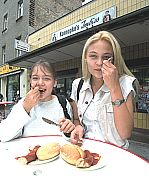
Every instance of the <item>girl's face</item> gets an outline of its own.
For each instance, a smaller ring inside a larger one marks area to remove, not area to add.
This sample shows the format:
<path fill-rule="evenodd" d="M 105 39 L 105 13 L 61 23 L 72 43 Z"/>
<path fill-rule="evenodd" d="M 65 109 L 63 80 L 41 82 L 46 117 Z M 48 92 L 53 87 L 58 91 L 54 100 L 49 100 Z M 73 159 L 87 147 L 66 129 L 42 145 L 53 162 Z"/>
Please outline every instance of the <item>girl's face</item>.
<path fill-rule="evenodd" d="M 102 77 L 102 70 L 101 70 L 103 63 L 104 60 L 108 60 L 111 57 L 113 57 L 113 52 L 112 47 L 107 41 L 103 40 L 99 40 L 90 45 L 87 51 L 86 55 L 86 59 L 88 67 L 88 69 L 91 75 L 96 78 L 101 79 L 102 79 L 103 75 Z"/>
<path fill-rule="evenodd" d="M 36 87 L 40 88 L 39 89 L 40 95 L 40 100 L 43 101 L 47 101 L 51 99 L 51 95 L 53 88 L 56 83 L 56 81 L 51 73 L 47 71 L 40 66 L 36 66 L 36 68 L 35 66 L 32 72 L 30 84 L 31 84 L 31 88 L 34 89 Z"/>

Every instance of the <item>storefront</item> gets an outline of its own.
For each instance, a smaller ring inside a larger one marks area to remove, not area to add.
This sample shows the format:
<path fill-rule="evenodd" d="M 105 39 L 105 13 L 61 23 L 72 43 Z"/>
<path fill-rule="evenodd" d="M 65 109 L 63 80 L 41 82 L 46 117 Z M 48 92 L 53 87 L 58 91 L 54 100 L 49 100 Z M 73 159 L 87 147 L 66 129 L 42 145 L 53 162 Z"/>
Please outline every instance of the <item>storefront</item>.
<path fill-rule="evenodd" d="M 66 96 L 70 96 L 72 83 L 74 79 L 75 79 L 78 72 L 78 68 L 74 68 L 74 69 L 59 71 L 57 73 L 57 85 L 55 89 L 56 91 L 56 93 L 61 94 Z"/>
<path fill-rule="evenodd" d="M 4 64 L 4 65 L 0 67 L 0 78 L 1 84 L 0 82 L 1 86 L 1 95 L 2 93 L 4 97 L 4 101 L 15 101 L 16 97 L 19 96 L 20 96 L 20 74 L 22 71 L 23 70 L 19 67 L 11 66 L 7 64 Z"/>
<path fill-rule="evenodd" d="M 81 76 L 81 57 L 84 44 L 88 37 L 100 30 L 107 30 L 114 34 L 119 40 L 122 49 L 122 53 L 125 60 L 129 68 L 139 81 L 140 85 L 140 91 L 138 96 L 137 107 L 137 111 L 135 114 L 134 122 L 136 128 L 149 129 L 149 115 L 147 105 L 149 97 L 148 93 L 149 89 L 149 67 L 148 63 L 149 53 L 149 38 L 148 34 L 149 26 L 149 7 L 147 1 L 143 1 L 144 3 L 139 2 L 136 7 L 135 1 L 131 1 L 129 5 L 128 4 L 122 5 L 120 1 L 115 1 L 113 8 L 107 4 L 101 4 L 96 1 L 91 4 L 77 10 L 63 17 L 57 21 L 41 29 L 34 33 L 29 36 L 29 43 L 32 47 L 31 51 L 22 57 L 19 57 L 9 62 L 13 65 L 27 66 L 29 67 L 31 66 L 42 57 L 48 60 L 55 65 L 56 69 L 58 73 L 58 80 L 57 91 L 63 94 L 68 93 L 71 91 L 70 85 L 73 79 Z M 112 19 L 108 22 L 103 23 L 101 16 L 102 16 L 108 11 L 112 14 L 113 12 Z M 78 72 L 71 73 L 70 69 L 74 69 L 76 68 Z"/>

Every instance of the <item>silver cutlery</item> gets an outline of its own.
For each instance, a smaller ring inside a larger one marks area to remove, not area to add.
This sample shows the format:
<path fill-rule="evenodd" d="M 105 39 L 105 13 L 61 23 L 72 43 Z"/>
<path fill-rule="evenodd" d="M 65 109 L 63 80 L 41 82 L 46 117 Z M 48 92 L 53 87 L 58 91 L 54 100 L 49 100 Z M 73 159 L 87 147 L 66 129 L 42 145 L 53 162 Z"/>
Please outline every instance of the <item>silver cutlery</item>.
<path fill-rule="evenodd" d="M 51 120 L 44 117 L 42 117 L 43 121 L 49 124 L 56 125 L 56 126 L 60 126 L 60 125 L 56 123 Z"/>

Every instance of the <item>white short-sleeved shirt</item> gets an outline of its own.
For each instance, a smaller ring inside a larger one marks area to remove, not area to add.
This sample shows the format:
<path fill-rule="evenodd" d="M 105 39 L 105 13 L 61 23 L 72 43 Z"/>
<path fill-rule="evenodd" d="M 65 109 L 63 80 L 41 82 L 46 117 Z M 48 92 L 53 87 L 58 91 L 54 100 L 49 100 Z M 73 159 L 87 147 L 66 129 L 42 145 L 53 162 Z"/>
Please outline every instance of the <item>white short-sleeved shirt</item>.
<path fill-rule="evenodd" d="M 111 101 L 110 91 L 109 90 L 105 84 L 97 91 L 94 97 L 93 96 L 92 90 L 90 84 L 90 79 L 89 79 L 85 81 L 84 82 L 79 94 L 79 98 L 78 103 L 77 100 L 77 89 L 80 79 L 79 77 L 78 79 L 74 80 L 72 86 L 72 91 L 71 98 L 76 101 L 77 103 L 80 120 L 86 127 L 85 137 L 104 141 L 112 143 L 122 147 L 122 146 L 126 148 L 128 147 L 128 141 L 126 140 L 122 140 L 117 131 L 115 126 L 113 113 L 113 109 Z M 123 96 L 125 100 L 126 100 L 128 96 L 131 91 L 135 92 L 133 87 L 132 85 L 135 79 L 136 78 L 127 75 L 123 75 L 119 80 L 122 91 Z"/>

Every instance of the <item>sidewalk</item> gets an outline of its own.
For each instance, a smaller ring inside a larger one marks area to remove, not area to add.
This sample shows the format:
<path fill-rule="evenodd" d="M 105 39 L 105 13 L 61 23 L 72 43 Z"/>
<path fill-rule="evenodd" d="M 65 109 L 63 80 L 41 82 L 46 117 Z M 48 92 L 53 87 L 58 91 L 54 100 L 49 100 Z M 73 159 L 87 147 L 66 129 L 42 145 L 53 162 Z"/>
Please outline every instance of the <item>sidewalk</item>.
<path fill-rule="evenodd" d="M 132 140 L 128 141 L 130 142 L 130 145 L 128 150 L 131 152 L 133 152 L 135 154 L 140 156 L 146 160 L 149 161 L 149 143 L 145 143 L 137 141 Z"/>
<path fill-rule="evenodd" d="M 149 129 L 134 129 L 133 134 L 132 132 L 132 136 L 129 141 L 130 143 L 129 149 L 128 150 L 136 154 L 149 161 Z"/>
<path fill-rule="evenodd" d="M 132 131 L 132 135 L 130 139 L 132 140 L 141 142 L 149 144 L 149 129 L 144 129 L 134 128 L 133 133 Z"/>

